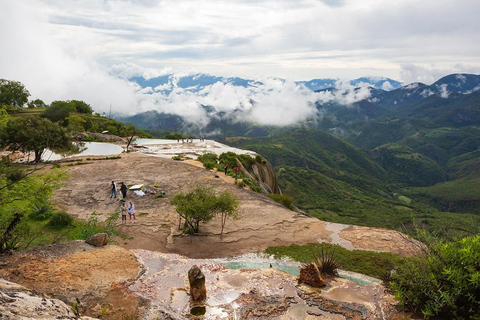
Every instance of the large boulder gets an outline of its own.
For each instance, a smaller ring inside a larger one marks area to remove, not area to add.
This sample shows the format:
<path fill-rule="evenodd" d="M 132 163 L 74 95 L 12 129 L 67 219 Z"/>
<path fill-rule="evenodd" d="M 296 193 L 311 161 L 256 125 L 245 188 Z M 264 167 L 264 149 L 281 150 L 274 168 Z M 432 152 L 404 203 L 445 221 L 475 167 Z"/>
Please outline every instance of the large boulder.
<path fill-rule="evenodd" d="M 98 247 L 105 246 L 108 242 L 109 238 L 107 234 L 105 233 L 97 233 L 87 239 L 85 242 L 91 245 Z"/>
<path fill-rule="evenodd" d="M 188 275 L 190 286 L 190 293 L 193 301 L 202 301 L 206 300 L 205 276 L 197 265 L 193 265 L 189 271 L 188 270 Z"/>

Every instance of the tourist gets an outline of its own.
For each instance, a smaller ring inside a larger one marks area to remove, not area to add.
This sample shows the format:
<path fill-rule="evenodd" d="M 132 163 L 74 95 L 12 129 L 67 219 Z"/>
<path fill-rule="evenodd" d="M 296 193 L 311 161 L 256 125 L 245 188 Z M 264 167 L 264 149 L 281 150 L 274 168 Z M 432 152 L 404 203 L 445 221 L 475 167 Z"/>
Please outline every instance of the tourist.
<path fill-rule="evenodd" d="M 227 174 L 228 165 L 226 162 L 224 166 L 224 172 L 226 176 Z"/>
<path fill-rule="evenodd" d="M 238 176 L 238 167 L 235 167 L 234 170 L 235 176 L 235 180 L 237 180 Z"/>
<path fill-rule="evenodd" d="M 126 206 L 125 200 L 122 200 L 122 205 L 120 209 L 121 209 L 122 224 L 126 224 L 127 207 Z"/>
<path fill-rule="evenodd" d="M 133 222 L 134 224 L 136 220 L 135 217 L 135 207 L 133 203 L 131 202 L 130 201 L 128 207 L 128 211 L 130 218 L 130 222 L 132 219 L 132 215 L 133 217 Z"/>
<path fill-rule="evenodd" d="M 122 181 L 121 184 L 120 190 L 122 194 L 124 200 L 126 197 L 127 191 L 127 187 Z"/>
<path fill-rule="evenodd" d="M 116 191 L 117 193 L 117 186 L 115 182 L 113 181 L 112 180 L 111 187 L 111 192 L 110 197 L 111 199 L 114 195 L 115 199 L 117 196 Z"/>

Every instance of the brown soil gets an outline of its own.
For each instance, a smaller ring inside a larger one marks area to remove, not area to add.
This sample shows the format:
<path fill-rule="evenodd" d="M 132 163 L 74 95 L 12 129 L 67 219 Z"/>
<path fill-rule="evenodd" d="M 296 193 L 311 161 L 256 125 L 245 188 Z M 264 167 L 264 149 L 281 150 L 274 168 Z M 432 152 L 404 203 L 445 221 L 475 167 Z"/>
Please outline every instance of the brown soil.
<path fill-rule="evenodd" d="M 119 231 L 126 236 L 117 239 L 118 243 L 125 248 L 139 248 L 163 252 L 177 253 L 193 258 L 229 257 L 245 253 L 262 251 L 271 246 L 302 244 L 320 241 L 331 241 L 334 232 L 327 230 L 324 222 L 289 210 L 261 194 L 235 186 L 232 178 L 219 172 L 217 179 L 214 173 L 206 170 L 196 163 L 191 161 L 185 162 L 133 153 L 123 154 L 121 159 L 91 161 L 87 164 L 68 167 L 72 177 L 55 194 L 55 203 L 79 219 L 87 220 L 94 211 L 99 215 L 99 219 L 104 220 L 119 209 L 121 194 L 115 199 L 110 199 L 110 184 L 113 179 L 119 186 L 122 181 L 128 185 L 143 184 L 148 189 L 167 192 L 165 198 L 154 195 L 137 196 L 129 190 L 126 201 L 134 201 L 137 219 L 136 223 L 121 224 L 118 217 Z M 178 228 L 178 216 L 168 200 L 175 194 L 197 184 L 214 187 L 218 191 L 228 190 L 240 200 L 239 220 L 228 220 L 222 237 L 221 233 L 220 218 L 215 218 L 210 222 L 201 224 L 201 234 L 189 236 L 182 235 Z M 404 255 L 414 252 L 414 246 L 396 235 L 395 231 L 362 227 L 346 228 L 340 233 L 334 234 L 349 240 L 354 248 L 392 252 Z M 159 187 L 155 188 L 153 183 L 158 183 Z M 377 236 L 382 233 L 382 239 Z"/>

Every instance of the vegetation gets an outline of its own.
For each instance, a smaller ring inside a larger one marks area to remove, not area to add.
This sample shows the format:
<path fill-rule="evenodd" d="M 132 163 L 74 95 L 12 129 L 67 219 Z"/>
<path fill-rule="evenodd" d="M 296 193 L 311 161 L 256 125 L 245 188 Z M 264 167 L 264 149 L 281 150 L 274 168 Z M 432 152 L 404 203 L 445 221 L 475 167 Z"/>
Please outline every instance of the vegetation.
<path fill-rule="evenodd" d="M 438 238 L 427 237 L 424 233 L 423 238 L 426 244 L 423 255 L 398 261 L 395 266 L 395 271 L 392 275 L 391 286 L 396 298 L 405 307 L 414 311 L 421 311 L 425 317 L 443 316 L 441 318 L 458 319 L 480 319 L 480 236 L 474 236 L 461 239 L 450 242 L 446 242 Z"/>
<path fill-rule="evenodd" d="M 48 148 L 52 150 L 63 148 L 65 149 L 72 148 L 69 135 L 67 134 L 67 130 L 47 119 L 33 116 L 24 116 L 26 117 L 15 118 L 9 121 L 6 126 L 0 137 L 0 142 L 2 146 L 6 146 L 10 151 L 34 152 L 34 162 L 39 163 L 44 150 Z"/>
<path fill-rule="evenodd" d="M 179 228 L 183 217 L 184 221 L 184 233 L 198 233 L 200 223 L 209 221 L 218 214 L 221 214 L 222 232 L 223 233 L 224 226 L 228 217 L 236 218 L 238 207 L 238 200 L 226 191 L 217 196 L 212 188 L 197 186 L 186 193 L 178 193 L 170 200 L 171 204 L 176 206 L 176 210 L 180 217 L 179 224 Z"/>
<path fill-rule="evenodd" d="M 0 106 L 6 105 L 4 106 L 22 107 L 28 102 L 28 98 L 30 94 L 23 84 L 17 81 L 12 81 L 4 79 L 0 79 Z"/>
<path fill-rule="evenodd" d="M 342 267 L 335 253 L 335 247 L 328 247 L 324 244 L 321 244 L 319 252 L 313 252 L 313 262 L 322 275 L 338 276 L 338 270 Z"/>
<path fill-rule="evenodd" d="M 294 198 L 288 195 L 284 194 L 269 194 L 268 197 L 273 200 L 281 204 L 287 208 L 291 210 L 294 210 Z"/>
<path fill-rule="evenodd" d="M 335 265 L 341 264 L 342 268 L 349 271 L 357 272 L 377 278 L 384 279 L 391 269 L 393 263 L 402 259 L 395 254 L 357 250 L 348 250 L 336 245 L 324 243 L 310 243 L 312 244 L 300 245 L 293 244 L 289 246 L 268 247 L 265 251 L 265 253 L 272 255 L 276 258 L 288 257 L 298 262 L 309 263 L 312 261 L 312 257 L 320 252 L 334 252 L 334 258 Z"/>

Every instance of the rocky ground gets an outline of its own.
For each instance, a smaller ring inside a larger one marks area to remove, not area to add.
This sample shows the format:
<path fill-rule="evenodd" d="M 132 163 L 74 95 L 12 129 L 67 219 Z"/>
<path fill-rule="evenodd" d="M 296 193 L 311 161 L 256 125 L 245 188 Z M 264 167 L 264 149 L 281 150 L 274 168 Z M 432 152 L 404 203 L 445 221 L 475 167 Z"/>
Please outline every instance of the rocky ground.
<path fill-rule="evenodd" d="M 122 159 L 90 161 L 86 164 L 69 167 L 72 176 L 55 195 L 55 204 L 80 219 L 87 220 L 94 211 L 102 221 L 119 209 L 121 195 L 111 200 L 109 192 L 111 181 L 124 182 L 128 185 L 143 184 L 146 188 L 157 191 L 156 195 L 137 196 L 130 190 L 127 195 L 127 201 L 133 201 L 136 207 L 137 219 L 136 223 L 129 222 L 122 226 L 119 219 L 119 230 L 128 240 L 117 239 L 120 246 L 133 249 L 139 248 L 155 251 L 176 253 L 193 258 L 229 257 L 245 253 L 262 251 L 270 246 L 301 244 L 320 241 L 337 243 L 349 248 L 393 252 L 402 255 L 409 255 L 415 253 L 416 247 L 401 234 L 391 230 L 363 227 L 354 227 L 324 222 L 289 210 L 261 194 L 250 191 L 248 188 L 240 189 L 233 184 L 233 179 L 220 173 L 217 179 L 213 173 L 201 167 L 180 161 L 134 153 L 122 154 Z M 215 218 L 210 222 L 201 225 L 200 235 L 184 236 L 178 229 L 178 216 L 169 201 L 174 194 L 197 184 L 214 187 L 218 191 L 228 190 L 240 200 L 239 220 L 228 220 L 223 235 L 220 235 L 220 218 Z M 166 197 L 157 197 L 159 191 L 165 191 Z M 154 183 L 158 183 L 159 187 L 155 188 Z"/>
<path fill-rule="evenodd" d="M 79 315 L 102 319 L 199 319 L 191 314 L 194 307 L 204 311 L 202 319 L 347 319 L 399 319 L 400 315 L 391 296 L 380 283 L 374 281 L 364 286 L 344 278 L 336 278 L 328 282 L 327 286 L 321 290 L 297 284 L 296 276 L 273 268 L 266 268 L 255 270 L 242 270 L 230 269 L 211 259 L 189 259 L 179 255 L 163 253 L 140 249 L 128 250 L 115 245 L 96 248 L 81 241 L 75 241 L 24 251 L 3 257 L 0 275 L 16 283 L 0 280 L 0 315 L 1 319 L 74 319 Z M 202 303 L 192 303 L 189 295 L 188 270 L 196 264 L 206 276 L 207 299 Z"/>
<path fill-rule="evenodd" d="M 204 271 L 207 282 L 207 298 L 204 319 L 396 319 L 400 315 L 395 311 L 393 299 L 378 282 L 364 287 L 344 278 L 336 279 L 320 292 L 296 284 L 296 276 L 271 268 L 256 270 L 231 270 L 215 261 L 206 259 L 231 257 L 253 252 L 261 252 L 270 246 L 324 242 L 337 243 L 349 249 L 358 249 L 393 252 L 402 255 L 413 255 L 417 249 L 416 245 L 401 234 L 390 230 L 326 223 L 289 210 L 261 194 L 238 188 L 230 177 L 205 170 L 195 161 L 178 161 L 136 153 L 128 153 L 115 160 L 82 160 L 82 164 L 67 167 L 72 175 L 55 194 L 54 203 L 78 219 L 88 220 L 94 212 L 101 221 L 115 214 L 121 235 L 114 241 L 117 245 L 96 248 L 79 241 L 32 249 L 0 257 L 0 276 L 21 285 L 0 281 L 0 316 L 4 319 L 72 319 L 72 309 L 84 315 L 104 319 L 177 319 L 192 318 L 187 281 L 187 270 L 195 263 Z M 186 236 L 178 230 L 178 216 L 169 201 L 174 194 L 197 184 L 211 186 L 219 191 L 228 190 L 240 200 L 239 219 L 227 221 L 224 234 L 220 235 L 220 220 L 216 219 L 201 225 L 201 234 Z M 140 184 L 157 193 L 139 196 L 129 191 L 126 200 L 135 202 L 137 217 L 136 223 L 120 224 L 119 209 L 121 194 L 111 200 L 109 189 L 112 180 L 130 185 Z M 167 195 L 158 197 L 161 190 Z"/>

